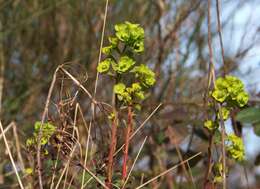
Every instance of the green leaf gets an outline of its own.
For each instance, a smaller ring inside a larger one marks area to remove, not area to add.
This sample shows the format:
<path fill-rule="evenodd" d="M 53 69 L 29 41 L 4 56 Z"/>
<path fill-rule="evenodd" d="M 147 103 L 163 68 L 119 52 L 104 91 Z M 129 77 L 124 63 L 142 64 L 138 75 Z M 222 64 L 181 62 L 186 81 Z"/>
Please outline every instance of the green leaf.
<path fill-rule="evenodd" d="M 256 122 L 258 123 L 254 124 L 254 133 L 258 136 L 260 136 L 260 122 Z"/>
<path fill-rule="evenodd" d="M 245 109 L 244 109 L 237 114 L 236 119 L 241 122 L 248 123 L 253 123 L 251 124 L 255 123 L 260 122 L 260 108 L 250 107 Z"/>

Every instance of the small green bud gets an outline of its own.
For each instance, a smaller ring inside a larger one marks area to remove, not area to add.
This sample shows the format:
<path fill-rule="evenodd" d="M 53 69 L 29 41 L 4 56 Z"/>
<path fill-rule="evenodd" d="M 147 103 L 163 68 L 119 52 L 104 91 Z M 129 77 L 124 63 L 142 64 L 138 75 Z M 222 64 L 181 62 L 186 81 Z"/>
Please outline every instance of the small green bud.
<path fill-rule="evenodd" d="M 111 45 L 111 46 L 113 49 L 117 47 L 119 39 L 118 41 L 118 38 L 114 37 L 109 37 L 109 41 Z"/>
<path fill-rule="evenodd" d="M 108 46 L 102 48 L 102 53 L 107 54 L 105 55 L 110 55 L 112 53 L 113 47 L 112 45 Z"/>
<path fill-rule="evenodd" d="M 31 168 L 26 168 L 25 171 L 26 174 L 31 175 L 33 173 L 33 169 Z"/>
<path fill-rule="evenodd" d="M 211 131 L 215 129 L 214 122 L 212 120 L 208 120 L 204 122 L 204 127 Z"/>

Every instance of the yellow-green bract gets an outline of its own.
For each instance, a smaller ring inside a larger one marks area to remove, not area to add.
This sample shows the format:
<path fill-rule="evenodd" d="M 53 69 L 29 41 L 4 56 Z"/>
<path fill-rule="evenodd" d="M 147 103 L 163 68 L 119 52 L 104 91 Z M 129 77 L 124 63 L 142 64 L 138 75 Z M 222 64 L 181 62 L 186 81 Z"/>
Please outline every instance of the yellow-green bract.
<path fill-rule="evenodd" d="M 123 23 L 115 25 L 115 29 L 116 33 L 115 34 L 118 39 L 123 42 L 131 48 L 134 52 L 139 53 L 144 51 L 144 32 L 143 28 L 140 27 L 139 24 L 133 24 L 129 22 L 124 22 L 126 23 Z"/>
<path fill-rule="evenodd" d="M 242 139 L 234 134 L 230 134 L 229 136 L 228 134 L 227 141 L 230 143 L 228 144 L 227 145 L 227 150 L 229 155 L 234 159 L 238 161 L 243 161 L 244 159 L 245 154 L 244 145 Z"/>
<path fill-rule="evenodd" d="M 122 56 L 122 58 L 121 56 L 117 65 L 115 65 L 115 71 L 120 74 L 124 73 L 130 70 L 130 69 L 135 63 L 135 61 L 131 58 L 127 56 Z"/>
<path fill-rule="evenodd" d="M 214 122 L 212 120 L 208 120 L 204 122 L 204 127 L 210 130 L 211 131 L 215 129 Z"/>
<path fill-rule="evenodd" d="M 246 105 L 248 101 L 249 97 L 247 93 L 245 92 L 243 83 L 242 82 L 242 81 L 237 78 L 233 76 L 226 76 L 223 78 L 221 77 L 216 80 L 216 84 L 214 89 L 212 93 L 212 97 L 217 101 L 222 103 L 225 102 L 233 104 L 237 104 L 240 107 L 242 107 Z"/>
<path fill-rule="evenodd" d="M 97 68 L 97 71 L 100 73 L 105 73 L 109 71 L 110 67 L 110 64 L 111 66 L 114 62 L 115 63 L 113 59 L 109 58 L 105 59 L 104 61 L 100 62 Z"/>

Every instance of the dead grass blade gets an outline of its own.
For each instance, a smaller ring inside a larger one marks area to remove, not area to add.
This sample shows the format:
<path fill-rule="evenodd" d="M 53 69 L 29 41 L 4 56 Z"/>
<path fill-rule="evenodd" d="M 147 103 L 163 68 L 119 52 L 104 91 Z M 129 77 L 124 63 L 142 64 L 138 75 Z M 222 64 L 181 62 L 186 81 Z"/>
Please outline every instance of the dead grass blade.
<path fill-rule="evenodd" d="M 7 141 L 4 131 L 1 120 L 0 123 L 0 127 L 3 138 L 7 151 L 13 167 L 19 183 L 21 189 L 24 189 L 21 179 L 18 173 L 18 170 L 17 169 L 12 155 Z"/>
<path fill-rule="evenodd" d="M 122 189 L 124 189 L 124 188 L 128 181 L 133 169 L 140 154 L 142 150 L 147 139 L 147 136 L 146 136 L 140 148 L 139 149 L 139 150 L 134 161 L 132 166 L 126 179 L 122 187 Z"/>
<path fill-rule="evenodd" d="M 187 163 L 187 162 L 201 154 L 201 152 L 198 153 L 187 159 L 178 164 L 163 172 L 153 178 L 149 180 L 143 184 L 139 186 L 136 188 L 134 189 L 139 189 L 143 187 L 152 182 L 160 177 L 161 177 L 175 169 L 181 165 Z"/>

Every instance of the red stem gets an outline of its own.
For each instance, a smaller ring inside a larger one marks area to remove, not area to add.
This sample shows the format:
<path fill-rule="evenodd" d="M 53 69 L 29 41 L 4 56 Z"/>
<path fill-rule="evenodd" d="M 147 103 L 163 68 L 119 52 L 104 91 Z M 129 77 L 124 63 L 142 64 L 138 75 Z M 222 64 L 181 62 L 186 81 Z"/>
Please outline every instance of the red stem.
<path fill-rule="evenodd" d="M 115 113 L 115 116 L 112 123 L 112 127 L 111 140 L 109 154 L 108 159 L 107 176 L 107 181 L 106 186 L 110 189 L 112 188 L 112 183 L 113 167 L 113 156 L 115 152 L 117 141 L 117 136 L 116 138 L 117 132 L 117 112 L 113 112 Z"/>
<path fill-rule="evenodd" d="M 122 180 L 125 180 L 127 176 L 127 167 L 128 153 L 130 138 L 130 136 L 132 128 L 132 121 L 133 117 L 132 112 L 132 107 L 130 106 L 128 106 L 128 117 L 127 126 L 125 130 L 125 142 L 124 155 L 123 159 L 122 176 Z"/>

